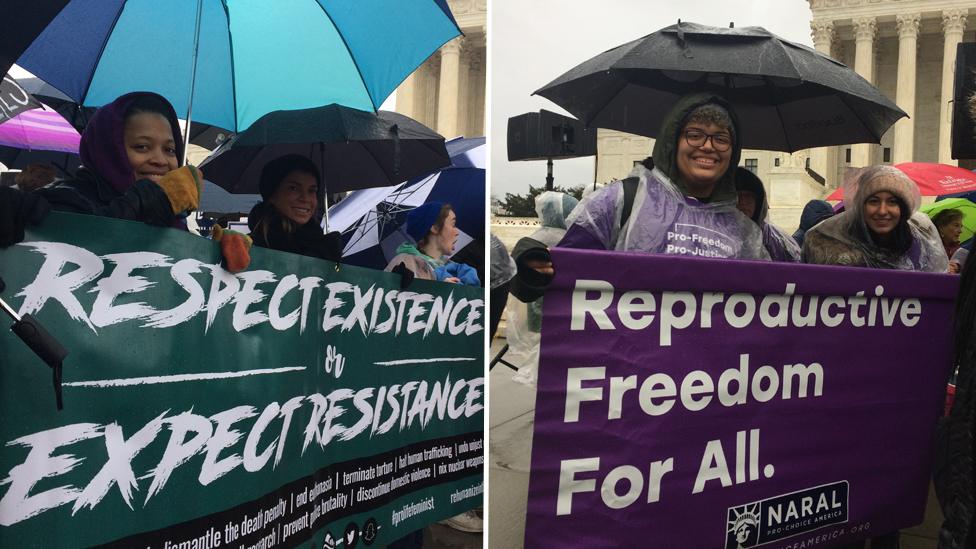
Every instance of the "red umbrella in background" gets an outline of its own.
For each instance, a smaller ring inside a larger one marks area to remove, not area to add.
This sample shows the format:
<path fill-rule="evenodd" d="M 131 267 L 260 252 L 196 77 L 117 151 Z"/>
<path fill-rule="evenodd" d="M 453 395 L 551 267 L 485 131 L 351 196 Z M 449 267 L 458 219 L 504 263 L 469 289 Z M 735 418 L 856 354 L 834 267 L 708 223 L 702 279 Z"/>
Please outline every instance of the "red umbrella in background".
<path fill-rule="evenodd" d="M 933 163 L 910 162 L 893 165 L 894 167 L 902 171 L 916 183 L 922 196 L 936 196 L 976 190 L 976 174 L 966 169 L 945 164 Z M 843 200 L 843 185 L 828 196 L 825 200 Z"/>

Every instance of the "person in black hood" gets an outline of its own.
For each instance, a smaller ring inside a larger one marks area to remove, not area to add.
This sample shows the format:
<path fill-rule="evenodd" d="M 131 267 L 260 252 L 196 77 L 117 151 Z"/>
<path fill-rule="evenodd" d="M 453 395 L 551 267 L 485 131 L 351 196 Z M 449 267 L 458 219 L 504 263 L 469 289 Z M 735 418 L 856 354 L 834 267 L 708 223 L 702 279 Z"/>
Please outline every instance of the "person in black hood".
<path fill-rule="evenodd" d="M 762 181 L 751 171 L 743 167 L 736 167 L 735 182 L 738 198 L 737 208 L 759 226 L 762 232 L 763 244 L 773 261 L 792 262 L 799 262 L 801 257 L 801 250 L 792 237 L 767 221 L 768 213 L 768 205 L 765 191 Z"/>
<path fill-rule="evenodd" d="M 324 191 L 318 169 L 312 161 L 300 155 L 285 155 L 266 164 L 262 171 L 259 186 L 263 201 L 255 205 L 248 216 L 248 224 L 253 245 L 337 262 L 341 259 L 343 244 L 338 232 L 323 234 L 317 212 Z"/>
<path fill-rule="evenodd" d="M 822 221 L 831 217 L 834 215 L 833 207 L 827 202 L 823 200 L 810 200 L 804 207 L 802 212 L 798 230 L 794 232 L 792 236 L 797 243 L 801 248 L 807 231 Z"/>

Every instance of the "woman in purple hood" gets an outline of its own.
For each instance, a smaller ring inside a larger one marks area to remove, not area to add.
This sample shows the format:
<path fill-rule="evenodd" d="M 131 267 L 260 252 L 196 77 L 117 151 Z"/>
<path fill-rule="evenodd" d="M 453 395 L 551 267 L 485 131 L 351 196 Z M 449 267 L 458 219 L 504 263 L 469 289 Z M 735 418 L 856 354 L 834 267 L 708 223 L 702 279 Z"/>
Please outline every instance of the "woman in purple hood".
<path fill-rule="evenodd" d="M 40 223 L 48 209 L 139 221 L 160 226 L 185 227 L 180 215 L 198 208 L 202 178 L 198 170 L 191 166 L 181 167 L 183 152 L 180 129 L 175 111 L 168 101 L 158 94 L 147 92 L 134 92 L 122 96 L 98 110 L 85 128 L 80 145 L 80 153 L 83 165 L 74 178 L 29 195 L 10 189 L 0 189 L 0 245 L 4 246 L 22 240 L 25 223 Z"/>

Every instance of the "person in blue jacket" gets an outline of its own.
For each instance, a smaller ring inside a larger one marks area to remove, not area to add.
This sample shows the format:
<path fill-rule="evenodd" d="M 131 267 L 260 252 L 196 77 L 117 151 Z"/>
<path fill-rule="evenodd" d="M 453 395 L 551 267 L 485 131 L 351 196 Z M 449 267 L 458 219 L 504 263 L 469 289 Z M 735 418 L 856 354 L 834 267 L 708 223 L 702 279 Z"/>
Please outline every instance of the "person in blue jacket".
<path fill-rule="evenodd" d="M 460 233 L 456 225 L 456 215 L 451 205 L 438 202 L 428 202 L 408 212 L 407 219 L 406 232 L 415 242 L 405 242 L 397 248 L 397 255 L 390 261 L 385 270 L 390 271 L 402 264 L 417 278 L 469 285 L 480 286 L 480 280 L 475 269 L 465 264 L 453 262 L 447 259 L 453 252 Z"/>

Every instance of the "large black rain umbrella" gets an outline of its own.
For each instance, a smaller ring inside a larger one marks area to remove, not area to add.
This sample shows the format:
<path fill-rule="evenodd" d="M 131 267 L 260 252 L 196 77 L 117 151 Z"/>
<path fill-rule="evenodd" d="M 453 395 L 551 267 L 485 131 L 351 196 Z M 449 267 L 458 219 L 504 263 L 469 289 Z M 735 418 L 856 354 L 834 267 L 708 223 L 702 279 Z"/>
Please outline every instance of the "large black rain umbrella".
<path fill-rule="evenodd" d="M 233 193 L 258 193 L 260 173 L 266 163 L 285 154 L 301 154 L 317 164 L 328 193 L 334 193 L 365 188 L 394 185 L 415 177 L 433 172 L 451 164 L 442 136 L 411 118 L 394 112 L 380 111 L 376 114 L 333 104 L 317 108 L 274 112 L 263 116 L 245 131 L 232 137 L 199 165 L 207 179 Z"/>
<path fill-rule="evenodd" d="M 679 21 L 654 33 L 605 52 L 581 64 L 535 92 L 563 107 L 589 127 L 608 128 L 655 138 L 664 117 L 678 98 L 692 92 L 714 92 L 726 97 L 734 107 L 741 122 L 741 144 L 745 148 L 791 152 L 812 147 L 869 142 L 878 143 L 885 130 L 907 114 L 852 69 L 811 48 L 784 40 L 761 27 L 721 28 Z"/>

